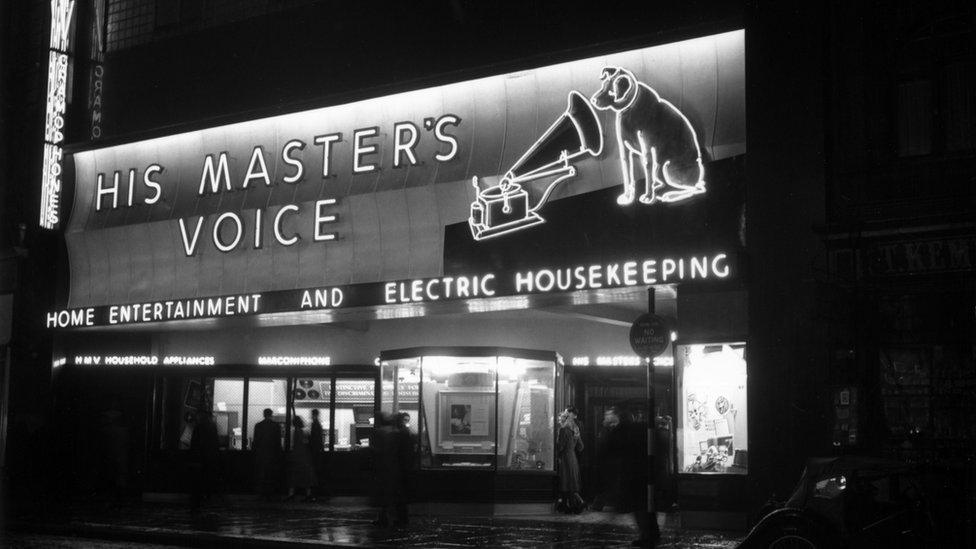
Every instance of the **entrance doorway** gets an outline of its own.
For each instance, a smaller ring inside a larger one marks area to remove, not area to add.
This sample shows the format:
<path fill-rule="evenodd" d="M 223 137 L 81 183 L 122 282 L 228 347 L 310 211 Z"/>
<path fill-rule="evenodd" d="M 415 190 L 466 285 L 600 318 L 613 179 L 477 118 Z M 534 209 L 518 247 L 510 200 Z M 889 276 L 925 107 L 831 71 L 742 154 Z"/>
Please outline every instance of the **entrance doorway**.
<path fill-rule="evenodd" d="M 631 413 L 635 422 L 646 424 L 646 371 L 644 367 L 588 367 L 568 369 L 567 377 L 572 387 L 575 405 L 582 415 L 581 425 L 584 449 L 581 461 L 583 495 L 589 502 L 607 489 L 606 466 L 601 463 L 600 451 L 605 433 L 603 423 L 605 412 L 613 406 L 619 406 Z M 669 504 L 672 498 L 673 464 L 671 421 L 673 414 L 673 370 L 666 367 L 655 367 L 654 377 L 656 418 L 657 426 L 655 442 L 658 454 L 656 475 L 657 497 L 662 504 Z"/>
<path fill-rule="evenodd" d="M 587 500 L 591 500 L 606 489 L 605 469 L 600 460 L 600 450 L 604 433 L 603 421 L 605 412 L 614 406 L 622 406 L 634 414 L 635 421 L 643 422 L 645 412 L 644 408 L 645 388 L 646 383 L 643 375 L 635 376 L 628 375 L 626 380 L 611 378 L 605 379 L 593 376 L 586 380 L 584 387 L 576 394 L 582 394 L 584 403 L 581 409 L 583 416 L 583 433 L 584 451 L 582 473 L 583 495 Z"/>

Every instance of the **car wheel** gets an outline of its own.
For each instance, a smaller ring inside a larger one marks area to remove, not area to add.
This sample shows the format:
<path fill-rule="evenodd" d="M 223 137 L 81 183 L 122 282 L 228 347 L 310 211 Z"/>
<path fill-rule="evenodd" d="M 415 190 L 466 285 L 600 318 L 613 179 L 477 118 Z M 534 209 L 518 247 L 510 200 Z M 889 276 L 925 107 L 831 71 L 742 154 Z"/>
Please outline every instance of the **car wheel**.
<path fill-rule="evenodd" d="M 776 524 L 762 532 L 757 541 L 756 547 L 772 549 L 836 549 L 838 545 L 831 535 L 807 520 L 799 519 L 793 519 Z"/>
<path fill-rule="evenodd" d="M 768 545 L 769 549 L 819 549 L 819 547 L 811 540 L 801 535 L 791 534 L 785 534 L 778 538 L 771 540 Z"/>

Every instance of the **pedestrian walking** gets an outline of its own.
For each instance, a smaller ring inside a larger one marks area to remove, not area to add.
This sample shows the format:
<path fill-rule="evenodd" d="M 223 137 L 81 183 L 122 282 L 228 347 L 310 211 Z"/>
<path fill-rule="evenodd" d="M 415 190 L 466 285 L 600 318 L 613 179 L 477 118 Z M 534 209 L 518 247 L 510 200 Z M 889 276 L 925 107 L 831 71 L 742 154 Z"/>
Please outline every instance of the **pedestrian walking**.
<path fill-rule="evenodd" d="M 294 499 L 297 491 L 301 490 L 304 494 L 303 501 L 314 501 L 311 490 L 316 481 L 311 452 L 306 438 L 307 436 L 304 430 L 304 421 L 301 417 L 296 415 L 293 419 L 292 449 L 288 456 L 287 462 L 288 466 L 288 492 L 284 501 L 290 501 Z"/>
<path fill-rule="evenodd" d="M 321 424 L 319 408 L 311 410 L 311 422 L 309 432 L 309 447 L 313 468 L 316 478 L 316 483 L 312 492 L 320 496 L 324 496 L 324 486 L 322 485 L 324 480 L 323 460 L 326 446 L 324 436 L 323 428 Z"/>
<path fill-rule="evenodd" d="M 559 416 L 559 429 L 557 437 L 557 447 L 558 470 L 560 489 L 560 499 L 557 505 L 557 510 L 566 513 L 580 514 L 585 509 L 585 503 L 580 495 L 581 487 L 578 453 L 583 450 L 583 444 L 576 419 L 578 415 L 575 407 L 568 407 Z"/>
<path fill-rule="evenodd" d="M 103 463 L 105 485 L 112 500 L 119 502 L 124 498 L 127 491 L 129 458 L 129 430 L 124 416 L 116 399 L 113 398 L 109 408 L 103 411 L 100 418 L 100 428 L 105 457 Z"/>
<path fill-rule="evenodd" d="M 219 473 L 219 444 L 217 428 L 210 411 L 200 411 L 197 415 L 197 425 L 193 432 L 190 445 L 191 463 L 196 478 L 193 478 L 192 503 L 193 509 L 198 509 L 204 500 L 208 500 L 213 496 L 216 486 L 216 480 Z"/>
<path fill-rule="evenodd" d="M 409 429 L 410 417 L 408 413 L 402 412 L 396 415 L 397 446 L 399 474 L 398 476 L 399 484 L 396 494 L 396 520 L 398 525 L 406 525 L 409 521 L 409 503 L 412 497 L 415 477 L 417 442 L 416 438 Z"/>
<path fill-rule="evenodd" d="M 277 471 L 281 453 L 281 428 L 272 418 L 273 412 L 269 407 L 263 411 L 264 419 L 255 425 L 252 446 L 254 460 L 255 482 L 258 493 L 263 501 L 269 501 L 276 488 Z"/>
<path fill-rule="evenodd" d="M 656 519 L 647 511 L 646 490 L 647 484 L 646 425 L 634 422 L 631 414 L 621 407 L 614 406 L 606 411 L 604 421 L 606 432 L 605 442 L 601 450 L 600 462 L 606 470 L 604 477 L 609 484 L 605 492 L 608 503 L 619 513 L 632 513 L 640 535 L 632 545 L 642 547 L 655 547 L 660 535 Z"/>
<path fill-rule="evenodd" d="M 373 504 L 378 509 L 377 518 L 372 524 L 385 527 L 391 525 L 391 510 L 397 505 L 397 494 L 401 486 L 401 473 L 398 450 L 400 437 L 395 425 L 395 420 L 391 415 L 382 411 L 376 422 L 377 423 L 371 443 L 371 447 L 374 455 L 375 473 L 375 482 Z"/>

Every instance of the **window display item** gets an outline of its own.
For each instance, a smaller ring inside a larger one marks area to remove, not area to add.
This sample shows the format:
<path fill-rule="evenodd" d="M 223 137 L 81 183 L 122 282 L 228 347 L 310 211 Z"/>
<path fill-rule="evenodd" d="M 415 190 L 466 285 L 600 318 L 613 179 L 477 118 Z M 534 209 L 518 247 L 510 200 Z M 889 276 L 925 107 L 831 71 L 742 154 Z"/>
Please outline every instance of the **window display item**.
<path fill-rule="evenodd" d="M 434 468 L 479 467 L 541 471 L 553 471 L 555 380 L 556 354 L 548 352 L 492 348 L 437 348 L 427 352 L 423 348 L 384 352 L 381 357 L 383 397 L 381 408 L 394 413 L 404 408 L 409 414 L 419 402 L 419 429 L 422 466 Z"/>
<path fill-rule="evenodd" d="M 747 373 L 744 343 L 723 343 L 677 345 L 676 372 L 679 393 L 678 464 L 681 470 L 687 473 L 712 473 L 743 474 L 747 473 Z"/>

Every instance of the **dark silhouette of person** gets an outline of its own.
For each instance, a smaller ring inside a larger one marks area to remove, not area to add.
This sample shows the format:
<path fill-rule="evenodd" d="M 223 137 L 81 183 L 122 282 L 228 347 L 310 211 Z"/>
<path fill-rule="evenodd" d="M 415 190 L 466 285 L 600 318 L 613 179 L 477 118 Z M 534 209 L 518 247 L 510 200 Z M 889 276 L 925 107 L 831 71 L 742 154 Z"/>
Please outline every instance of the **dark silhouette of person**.
<path fill-rule="evenodd" d="M 559 416 L 560 427 L 558 433 L 556 446 L 558 463 L 558 472 L 561 496 L 561 504 L 556 506 L 562 511 L 568 513 L 580 513 L 586 505 L 580 495 L 581 487 L 579 462 L 577 454 L 583 450 L 583 445 L 578 426 L 576 422 L 577 412 L 574 407 L 568 407 Z"/>
<path fill-rule="evenodd" d="M 211 412 L 201 410 L 197 415 L 197 425 L 192 434 L 190 444 L 191 462 L 197 477 L 193 479 L 192 503 L 193 509 L 198 509 L 204 499 L 209 500 L 215 492 L 216 481 L 219 471 L 219 443 L 217 427 Z"/>
<path fill-rule="evenodd" d="M 390 525 L 390 511 L 397 505 L 399 492 L 401 487 L 401 472 L 399 460 L 399 445 L 400 435 L 395 424 L 395 419 L 388 413 L 382 411 L 377 420 L 371 444 L 374 456 L 375 472 L 375 480 L 373 504 L 378 508 L 377 518 L 372 524 L 385 527 Z"/>
<path fill-rule="evenodd" d="M 129 457 L 129 434 L 127 425 L 117 399 L 113 398 L 108 409 L 104 410 L 99 418 L 101 434 L 106 454 L 104 462 L 104 477 L 111 497 L 117 501 L 122 499 L 126 492 L 127 488 Z"/>
<path fill-rule="evenodd" d="M 258 493 L 263 500 L 269 501 L 276 488 L 276 477 L 277 467 L 282 450 L 281 443 L 281 431 L 279 425 L 272 420 L 273 411 L 269 408 L 263 410 L 264 419 L 255 425 L 252 446 L 255 470 L 255 482 Z"/>
<path fill-rule="evenodd" d="M 292 449 L 288 456 L 288 493 L 284 501 L 293 500 L 298 489 L 304 490 L 304 501 L 314 501 L 311 492 L 311 488 L 316 482 L 311 451 L 308 444 L 304 430 L 304 420 L 298 416 L 294 416 L 293 423 Z"/>
<path fill-rule="evenodd" d="M 311 412 L 311 422 L 309 436 L 309 449 L 315 457 L 316 456 L 321 455 L 324 451 L 325 446 L 322 426 L 320 422 L 320 409 L 313 409 Z"/>
<path fill-rule="evenodd" d="M 396 415 L 396 421 L 395 425 L 397 438 L 397 464 L 399 468 L 399 485 L 395 495 L 396 519 L 398 525 L 405 525 L 409 523 L 409 503 L 412 497 L 415 478 L 415 472 L 417 440 L 409 429 L 410 417 L 408 413 L 402 412 Z"/>
<path fill-rule="evenodd" d="M 313 468 L 316 476 L 316 491 L 322 496 L 322 484 L 324 471 L 322 462 L 325 451 L 325 442 L 323 429 L 320 420 L 320 409 L 313 409 L 311 412 L 311 422 L 309 434 L 309 448 L 311 456 Z"/>
<path fill-rule="evenodd" d="M 606 432 L 603 446 L 600 450 L 600 462 L 605 469 L 604 478 L 608 484 L 607 489 L 608 501 L 617 513 L 632 513 L 639 531 L 639 538 L 632 545 L 643 547 L 655 547 L 660 535 L 656 518 L 647 511 L 647 484 L 646 425 L 634 422 L 632 415 L 623 408 L 614 406 L 606 411 L 604 421 Z"/>

